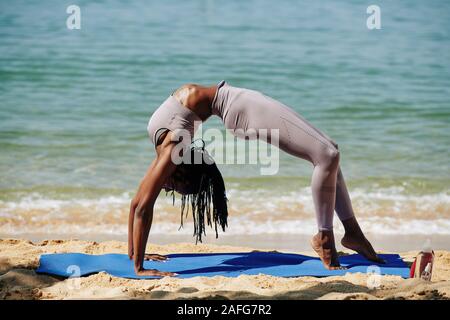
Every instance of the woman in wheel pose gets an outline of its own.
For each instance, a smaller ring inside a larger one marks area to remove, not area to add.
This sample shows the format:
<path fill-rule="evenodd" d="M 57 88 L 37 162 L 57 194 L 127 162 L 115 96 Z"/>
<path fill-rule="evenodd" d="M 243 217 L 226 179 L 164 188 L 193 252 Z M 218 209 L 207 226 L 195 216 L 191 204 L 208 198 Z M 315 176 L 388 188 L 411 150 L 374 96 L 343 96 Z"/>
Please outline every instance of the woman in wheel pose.
<path fill-rule="evenodd" d="M 212 86 L 204 86 L 193 84 L 184 85 L 171 94 L 153 114 L 147 127 L 150 138 L 156 147 L 157 156 L 150 165 L 130 206 L 129 225 L 129 257 L 134 258 L 135 272 L 139 275 L 165 276 L 173 273 L 143 269 L 143 261 L 147 259 L 164 260 L 163 256 L 145 254 L 145 248 L 152 221 L 154 204 L 162 188 L 167 186 L 168 181 L 177 181 L 181 183 L 187 179 L 171 158 L 180 139 L 176 137 L 178 131 L 188 132 L 192 138 L 196 129 L 195 124 L 206 121 L 210 116 L 215 115 L 221 118 L 226 128 L 239 137 L 244 138 L 249 131 L 257 132 L 264 128 L 268 134 L 267 140 L 271 142 L 270 129 L 279 129 L 278 147 L 287 153 L 310 162 L 313 166 L 311 186 L 318 228 L 318 232 L 311 238 L 311 246 L 316 251 L 326 268 L 332 270 L 341 268 L 336 250 L 333 229 L 334 211 L 344 226 L 345 234 L 341 241 L 343 246 L 357 252 L 370 260 L 378 263 L 382 262 L 360 228 L 355 216 L 340 166 L 340 157 L 338 145 L 326 135 L 313 126 L 288 106 L 257 91 L 232 86 L 221 80 L 219 84 Z M 220 176 L 212 184 L 217 186 L 213 198 L 214 206 L 223 208 L 218 212 L 214 208 L 214 219 L 224 230 L 226 223 L 226 199 L 221 188 L 221 176 L 214 170 L 203 170 L 208 175 Z M 202 226 L 195 233 L 202 232 Z"/>

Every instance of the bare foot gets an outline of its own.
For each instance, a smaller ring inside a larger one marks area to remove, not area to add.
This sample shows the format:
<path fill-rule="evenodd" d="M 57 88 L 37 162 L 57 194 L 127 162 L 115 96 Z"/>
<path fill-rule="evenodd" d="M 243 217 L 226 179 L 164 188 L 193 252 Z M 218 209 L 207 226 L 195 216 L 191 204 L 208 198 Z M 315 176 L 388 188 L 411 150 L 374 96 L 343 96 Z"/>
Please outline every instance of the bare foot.
<path fill-rule="evenodd" d="M 355 251 L 369 260 L 378 263 L 384 264 L 385 262 L 383 259 L 379 258 L 369 241 L 365 237 L 362 233 L 348 234 L 347 232 L 342 239 L 341 242 L 342 245 L 347 248 Z"/>
<path fill-rule="evenodd" d="M 175 276 L 178 274 L 170 272 L 165 272 L 159 271 L 155 269 L 138 269 L 140 270 L 135 270 L 136 275 L 141 276 L 156 276 L 160 277 L 169 276 Z"/>
<path fill-rule="evenodd" d="M 144 256 L 144 260 L 147 261 L 151 260 L 152 261 L 167 261 L 169 258 L 165 256 L 157 254 L 145 254 Z"/>
<path fill-rule="evenodd" d="M 312 247 L 316 252 L 319 256 L 324 265 L 325 268 L 329 270 L 341 270 L 347 268 L 340 266 L 337 252 L 335 246 L 334 240 L 334 236 L 332 231 L 320 231 L 312 238 L 310 243 Z"/>

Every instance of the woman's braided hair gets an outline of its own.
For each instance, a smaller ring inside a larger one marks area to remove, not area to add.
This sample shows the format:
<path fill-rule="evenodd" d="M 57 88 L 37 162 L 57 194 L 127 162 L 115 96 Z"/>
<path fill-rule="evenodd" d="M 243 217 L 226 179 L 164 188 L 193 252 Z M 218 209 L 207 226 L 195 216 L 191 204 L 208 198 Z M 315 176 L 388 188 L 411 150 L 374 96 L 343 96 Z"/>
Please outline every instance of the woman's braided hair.
<path fill-rule="evenodd" d="M 181 194 L 181 223 L 180 228 L 183 227 L 183 220 L 188 214 L 190 205 L 192 211 L 194 226 L 194 235 L 196 238 L 196 243 L 202 242 L 202 235 L 206 235 L 205 224 L 205 213 L 207 224 L 212 227 L 213 222 L 217 239 L 218 235 L 218 225 L 225 231 L 228 216 L 227 201 L 225 186 L 222 176 L 217 166 L 212 158 L 206 150 L 203 143 L 203 147 L 195 146 L 195 141 L 189 146 L 190 158 L 183 157 L 183 159 L 190 159 L 179 164 L 173 174 L 166 182 L 163 187 L 166 192 L 171 192 L 173 199 L 173 205 L 175 197 L 174 192 Z"/>

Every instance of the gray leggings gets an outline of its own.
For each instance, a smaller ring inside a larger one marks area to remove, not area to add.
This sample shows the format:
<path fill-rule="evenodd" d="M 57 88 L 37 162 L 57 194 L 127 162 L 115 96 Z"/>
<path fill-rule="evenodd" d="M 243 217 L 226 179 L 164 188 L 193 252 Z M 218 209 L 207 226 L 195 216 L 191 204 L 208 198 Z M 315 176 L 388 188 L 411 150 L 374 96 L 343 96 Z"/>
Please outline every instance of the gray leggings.
<path fill-rule="evenodd" d="M 333 216 L 335 210 L 341 222 L 354 216 L 350 198 L 347 189 L 339 164 L 339 154 L 338 145 L 326 135 L 317 129 L 290 108 L 280 102 L 257 91 L 229 86 L 226 82 L 221 82 L 212 105 L 212 113 L 221 117 L 226 127 L 239 137 L 250 129 L 268 129 L 270 140 L 270 129 L 279 129 L 279 148 L 292 155 L 309 161 L 314 165 L 311 186 L 319 231 L 331 231 L 333 227 Z"/>

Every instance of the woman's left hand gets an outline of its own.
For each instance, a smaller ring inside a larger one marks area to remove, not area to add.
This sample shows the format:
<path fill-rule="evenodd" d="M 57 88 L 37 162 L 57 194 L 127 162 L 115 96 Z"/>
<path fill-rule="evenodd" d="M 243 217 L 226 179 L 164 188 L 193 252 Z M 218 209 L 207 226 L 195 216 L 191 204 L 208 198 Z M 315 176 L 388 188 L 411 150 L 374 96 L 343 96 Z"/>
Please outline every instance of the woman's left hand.
<path fill-rule="evenodd" d="M 144 256 L 144 260 L 147 261 L 151 260 L 152 261 L 167 261 L 169 258 L 163 255 L 155 254 L 145 254 Z"/>

